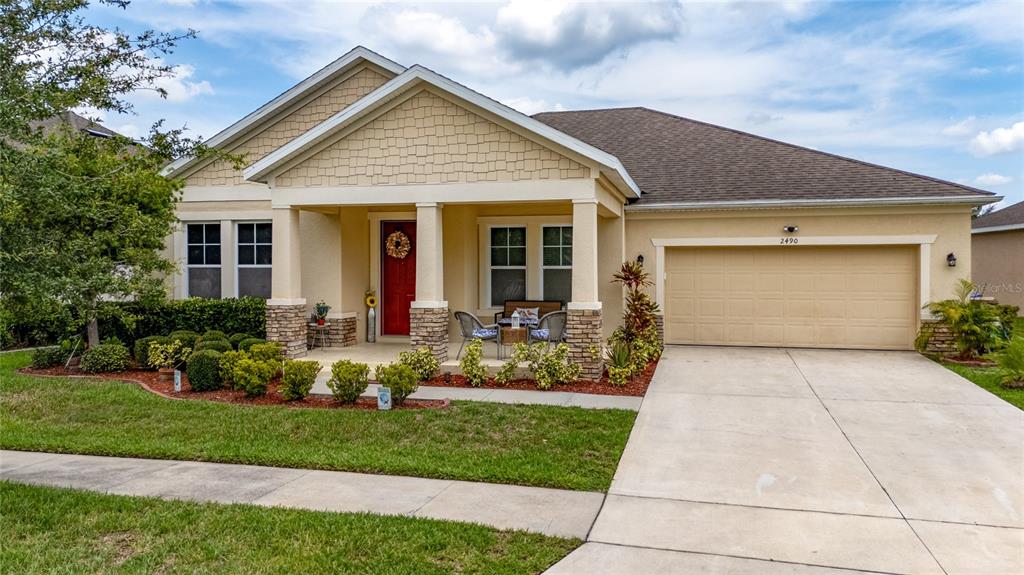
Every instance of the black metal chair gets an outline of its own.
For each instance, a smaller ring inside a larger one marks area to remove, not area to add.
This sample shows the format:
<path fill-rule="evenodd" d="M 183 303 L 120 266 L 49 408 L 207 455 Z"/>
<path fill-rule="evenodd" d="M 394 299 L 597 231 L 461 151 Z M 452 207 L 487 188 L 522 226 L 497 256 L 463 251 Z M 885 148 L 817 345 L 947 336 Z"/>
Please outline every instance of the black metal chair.
<path fill-rule="evenodd" d="M 484 341 L 494 341 L 498 347 L 498 355 L 500 359 L 500 330 L 497 324 L 491 324 L 485 325 L 474 315 L 467 312 L 457 311 L 454 315 L 459 324 L 463 339 L 456 357 L 457 361 L 460 357 L 467 340 L 478 339 Z"/>
<path fill-rule="evenodd" d="M 555 311 L 544 315 L 535 327 L 529 328 L 528 339 L 530 343 L 538 342 L 555 343 L 560 343 L 566 341 L 566 333 L 567 311 Z"/>

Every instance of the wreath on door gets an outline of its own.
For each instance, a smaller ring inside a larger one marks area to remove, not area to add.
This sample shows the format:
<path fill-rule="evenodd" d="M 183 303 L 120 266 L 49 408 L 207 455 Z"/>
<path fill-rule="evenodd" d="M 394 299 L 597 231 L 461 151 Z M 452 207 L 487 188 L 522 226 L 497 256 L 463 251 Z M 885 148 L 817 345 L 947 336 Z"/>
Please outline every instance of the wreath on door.
<path fill-rule="evenodd" d="M 386 253 L 391 257 L 399 259 L 403 259 L 408 256 L 411 250 L 411 243 L 409 238 L 403 231 L 399 230 L 392 233 L 387 237 L 385 242 L 386 246 Z"/>

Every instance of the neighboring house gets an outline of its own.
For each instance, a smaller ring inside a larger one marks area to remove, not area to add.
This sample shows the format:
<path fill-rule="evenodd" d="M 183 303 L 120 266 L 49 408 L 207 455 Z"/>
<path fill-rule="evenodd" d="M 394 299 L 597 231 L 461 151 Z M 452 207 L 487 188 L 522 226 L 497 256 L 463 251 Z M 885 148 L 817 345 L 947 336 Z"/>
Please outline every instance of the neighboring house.
<path fill-rule="evenodd" d="M 1024 201 L 977 218 L 972 223 L 972 278 L 978 285 L 984 295 L 994 297 L 1000 303 L 1018 306 L 1022 309 L 1020 314 L 1024 316 Z"/>
<path fill-rule="evenodd" d="M 623 261 L 641 258 L 652 274 L 652 291 L 664 314 L 664 336 L 667 343 L 911 349 L 924 302 L 949 297 L 958 279 L 969 276 L 971 209 L 996 200 L 988 192 L 812 150 L 643 108 L 543 113 L 531 118 L 421 66 L 406 68 L 360 46 L 212 138 L 208 144 L 248 156 L 248 167 L 236 172 L 228 162 L 179 159 L 165 171 L 187 182 L 178 214 L 186 227 L 174 237 L 172 254 L 185 272 L 175 281 L 175 296 L 268 296 L 268 336 L 286 343 L 290 354 L 304 354 L 308 311 L 320 299 L 331 305 L 339 343 L 364 340 L 367 289 L 379 293 L 378 334 L 409 337 L 445 356 L 453 311 L 469 310 L 485 320 L 509 298 L 560 300 L 567 304 L 572 355 L 592 375 L 600 369 L 600 343 L 621 321 L 623 291 L 609 280 Z M 390 256 L 386 239 L 397 231 L 412 241 L 406 258 Z M 960 264 L 949 268 L 946 255 L 954 253 Z"/>
<path fill-rule="evenodd" d="M 102 125 L 82 116 L 70 111 L 66 111 L 41 121 L 32 123 L 32 127 L 41 127 L 44 133 L 55 132 L 59 126 L 66 125 L 92 136 L 103 138 L 111 138 L 122 135 Z"/>

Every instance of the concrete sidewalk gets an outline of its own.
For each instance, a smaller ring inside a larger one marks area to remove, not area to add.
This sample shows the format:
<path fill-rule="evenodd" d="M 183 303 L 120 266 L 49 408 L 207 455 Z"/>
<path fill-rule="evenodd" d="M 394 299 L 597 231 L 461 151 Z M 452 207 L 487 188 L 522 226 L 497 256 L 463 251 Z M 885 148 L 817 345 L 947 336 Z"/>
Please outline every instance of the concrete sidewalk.
<path fill-rule="evenodd" d="M 140 459 L 1 450 L 0 455 L 0 479 L 23 483 L 83 489 L 118 494 L 225 503 L 240 503 L 341 512 L 366 512 L 478 523 L 502 529 L 517 529 L 564 537 L 585 538 L 603 502 L 602 493 L 396 476 L 185 461 Z"/>
<path fill-rule="evenodd" d="M 506 389 L 448 387 L 436 386 L 420 386 L 417 392 L 413 393 L 409 398 L 416 399 L 443 399 L 518 404 L 546 405 L 566 407 L 579 407 L 589 409 L 606 409 L 611 408 L 638 411 L 642 402 L 643 397 L 605 395 L 550 391 L 541 391 Z M 329 374 L 321 373 L 310 393 L 329 396 L 330 391 L 326 384 Z M 363 397 L 376 397 L 379 385 L 371 383 Z"/>

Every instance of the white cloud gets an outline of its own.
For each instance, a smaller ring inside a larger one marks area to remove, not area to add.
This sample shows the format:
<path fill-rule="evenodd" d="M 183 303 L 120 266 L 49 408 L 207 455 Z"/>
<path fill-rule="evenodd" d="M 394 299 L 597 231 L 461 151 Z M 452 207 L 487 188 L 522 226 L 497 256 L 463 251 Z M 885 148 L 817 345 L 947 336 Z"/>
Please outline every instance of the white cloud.
<path fill-rule="evenodd" d="M 516 97 L 514 98 L 508 98 L 501 100 L 504 104 L 526 115 L 532 115 L 540 112 L 555 111 L 563 111 L 566 109 L 561 103 L 549 104 L 545 99 L 535 99 L 528 97 Z"/>
<path fill-rule="evenodd" d="M 166 99 L 171 102 L 186 102 L 199 95 L 212 95 L 214 91 L 210 82 L 205 80 L 197 81 L 190 80 L 196 71 L 192 65 L 182 64 L 174 66 L 170 74 L 156 79 L 153 83 L 153 89 L 163 89 L 166 93 Z M 151 90 L 140 92 L 143 97 L 158 97 L 156 92 Z"/>
<path fill-rule="evenodd" d="M 989 156 L 1013 152 L 1019 149 L 1024 143 L 1024 121 L 1013 124 L 1010 128 L 998 128 L 989 132 L 983 131 L 977 134 L 970 143 L 970 151 L 977 156 Z"/>
<path fill-rule="evenodd" d="M 976 116 L 969 116 L 963 120 L 950 125 L 942 129 L 943 135 L 958 137 L 967 136 L 975 131 L 976 120 Z"/>
<path fill-rule="evenodd" d="M 981 175 L 974 179 L 974 184 L 981 186 L 1001 186 L 1012 182 L 1014 178 L 994 173 L 987 173 L 982 175 Z"/>

